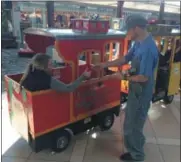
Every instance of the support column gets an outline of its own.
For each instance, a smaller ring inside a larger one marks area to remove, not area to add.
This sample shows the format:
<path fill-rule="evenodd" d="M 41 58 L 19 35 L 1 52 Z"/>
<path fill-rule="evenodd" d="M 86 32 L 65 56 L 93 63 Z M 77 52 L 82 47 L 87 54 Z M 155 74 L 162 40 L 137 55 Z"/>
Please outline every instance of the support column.
<path fill-rule="evenodd" d="M 164 0 L 162 0 L 160 4 L 159 16 L 158 20 L 160 24 L 163 24 L 164 16 L 164 11 L 165 5 Z"/>
<path fill-rule="evenodd" d="M 121 2 L 121 0 L 117 2 L 117 18 L 122 18 L 123 16 L 123 9 L 124 1 L 122 0 Z"/>
<path fill-rule="evenodd" d="M 46 2 L 47 12 L 47 20 L 48 26 L 49 28 L 53 28 L 54 26 L 54 1 L 48 1 Z"/>

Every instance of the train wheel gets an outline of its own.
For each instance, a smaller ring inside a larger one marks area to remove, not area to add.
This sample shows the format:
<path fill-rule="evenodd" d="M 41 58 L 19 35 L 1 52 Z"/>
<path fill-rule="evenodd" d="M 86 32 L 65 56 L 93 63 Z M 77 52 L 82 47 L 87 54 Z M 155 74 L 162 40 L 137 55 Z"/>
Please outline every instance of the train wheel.
<path fill-rule="evenodd" d="M 65 150 L 69 145 L 71 140 L 71 136 L 69 132 L 65 130 L 59 133 L 53 138 L 52 143 L 52 150 L 55 152 L 61 152 Z"/>
<path fill-rule="evenodd" d="M 172 96 L 165 96 L 164 99 L 164 103 L 167 104 L 171 104 L 174 98 L 174 95 L 170 95 Z"/>
<path fill-rule="evenodd" d="M 112 113 L 108 113 L 104 114 L 104 115 L 100 117 L 100 127 L 102 131 L 104 131 L 109 130 L 112 126 L 114 122 L 114 114 Z"/>

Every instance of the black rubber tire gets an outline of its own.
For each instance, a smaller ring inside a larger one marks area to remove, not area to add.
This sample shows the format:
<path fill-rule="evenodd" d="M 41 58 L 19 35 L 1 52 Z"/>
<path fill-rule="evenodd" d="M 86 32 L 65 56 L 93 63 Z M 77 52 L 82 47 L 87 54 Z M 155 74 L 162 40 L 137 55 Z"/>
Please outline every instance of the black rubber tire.
<path fill-rule="evenodd" d="M 110 129 L 114 123 L 114 118 L 115 118 L 113 113 L 111 112 L 107 113 L 106 113 L 100 116 L 100 121 L 99 126 L 101 129 L 101 131 L 106 131 Z"/>
<path fill-rule="evenodd" d="M 172 96 L 165 96 L 163 100 L 165 104 L 171 104 L 172 103 L 174 99 L 174 95 L 170 95 Z"/>
<path fill-rule="evenodd" d="M 65 130 L 62 131 L 58 133 L 54 136 L 53 135 L 52 142 L 52 149 L 51 147 L 52 151 L 53 151 L 57 153 L 59 153 L 65 150 L 66 150 L 69 145 L 71 141 L 71 136 L 69 132 Z M 61 147 L 58 142 L 62 142 L 63 139 L 65 142 L 65 144 L 59 143 L 63 145 Z"/>

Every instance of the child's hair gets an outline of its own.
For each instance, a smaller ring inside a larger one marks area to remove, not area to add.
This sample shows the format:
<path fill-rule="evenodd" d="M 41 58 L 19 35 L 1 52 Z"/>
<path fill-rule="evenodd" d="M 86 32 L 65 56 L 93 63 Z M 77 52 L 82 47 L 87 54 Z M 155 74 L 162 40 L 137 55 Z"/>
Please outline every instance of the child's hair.
<path fill-rule="evenodd" d="M 40 54 L 36 54 L 32 59 L 31 62 L 28 66 L 20 82 L 20 86 L 22 86 L 23 81 L 26 79 L 29 73 L 33 72 L 34 69 L 37 69 L 47 71 L 48 67 L 48 63 L 49 63 L 50 56 L 47 56 L 49 55 L 38 53 Z"/>

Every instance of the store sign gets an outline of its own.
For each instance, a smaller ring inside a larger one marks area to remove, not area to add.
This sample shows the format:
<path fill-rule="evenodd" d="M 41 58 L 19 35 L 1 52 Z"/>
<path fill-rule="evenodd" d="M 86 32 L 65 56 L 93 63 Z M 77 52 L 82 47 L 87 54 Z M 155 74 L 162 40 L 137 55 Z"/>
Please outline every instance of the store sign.
<path fill-rule="evenodd" d="M 125 17 L 132 15 L 138 14 L 142 15 L 146 18 L 148 18 L 153 14 L 151 12 L 147 13 L 149 12 L 144 12 L 130 11 L 125 11 L 122 13 L 126 16 Z"/>
<path fill-rule="evenodd" d="M 114 9 L 112 8 L 105 8 L 101 7 L 96 10 L 99 12 L 114 12 Z"/>
<path fill-rule="evenodd" d="M 97 8 L 95 7 L 87 7 L 87 9 L 88 11 L 97 12 Z"/>

